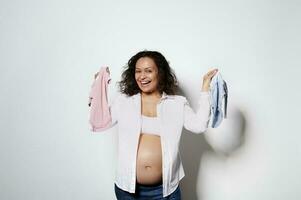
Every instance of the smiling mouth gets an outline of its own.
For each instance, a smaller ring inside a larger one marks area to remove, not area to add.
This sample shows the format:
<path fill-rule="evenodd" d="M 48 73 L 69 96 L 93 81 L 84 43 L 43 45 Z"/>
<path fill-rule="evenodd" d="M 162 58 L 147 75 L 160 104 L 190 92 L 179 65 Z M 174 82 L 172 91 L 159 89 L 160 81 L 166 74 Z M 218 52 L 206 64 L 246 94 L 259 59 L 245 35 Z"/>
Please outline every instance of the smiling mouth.
<path fill-rule="evenodd" d="M 141 86 L 143 87 L 147 86 L 152 82 L 150 81 L 146 81 L 144 82 L 140 82 Z"/>

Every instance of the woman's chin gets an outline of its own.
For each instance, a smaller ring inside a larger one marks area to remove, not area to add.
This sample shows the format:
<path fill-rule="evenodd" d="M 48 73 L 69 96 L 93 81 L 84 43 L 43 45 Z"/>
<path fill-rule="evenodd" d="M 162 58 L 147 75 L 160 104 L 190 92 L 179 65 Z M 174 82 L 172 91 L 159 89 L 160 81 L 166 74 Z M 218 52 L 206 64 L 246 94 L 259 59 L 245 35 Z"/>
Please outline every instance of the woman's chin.
<path fill-rule="evenodd" d="M 151 89 L 144 88 L 140 88 L 140 90 L 144 93 L 152 93 L 153 90 Z"/>
<path fill-rule="evenodd" d="M 141 91 L 144 93 L 151 93 L 151 90 L 147 90 L 143 89 Z"/>

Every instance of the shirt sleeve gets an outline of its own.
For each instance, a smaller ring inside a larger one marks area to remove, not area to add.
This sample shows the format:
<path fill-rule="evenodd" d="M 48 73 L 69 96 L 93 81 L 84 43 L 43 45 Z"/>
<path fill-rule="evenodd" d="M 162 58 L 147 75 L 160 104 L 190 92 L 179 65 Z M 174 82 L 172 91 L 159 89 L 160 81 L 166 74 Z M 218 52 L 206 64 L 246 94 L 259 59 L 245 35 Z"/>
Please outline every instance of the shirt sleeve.
<path fill-rule="evenodd" d="M 197 112 L 196 112 L 190 107 L 189 103 L 185 97 L 184 106 L 184 128 L 194 133 L 198 134 L 202 133 L 206 131 L 208 127 L 211 114 L 210 109 L 211 105 L 210 92 L 204 92 L 202 91 L 199 98 L 198 103 Z"/>
<path fill-rule="evenodd" d="M 110 127 L 115 125 L 116 123 L 117 125 L 118 120 L 118 116 L 120 104 L 120 100 L 122 96 L 122 94 L 118 94 L 113 100 L 109 102 L 109 108 L 111 116 L 112 122 L 111 120 L 111 125 Z"/>

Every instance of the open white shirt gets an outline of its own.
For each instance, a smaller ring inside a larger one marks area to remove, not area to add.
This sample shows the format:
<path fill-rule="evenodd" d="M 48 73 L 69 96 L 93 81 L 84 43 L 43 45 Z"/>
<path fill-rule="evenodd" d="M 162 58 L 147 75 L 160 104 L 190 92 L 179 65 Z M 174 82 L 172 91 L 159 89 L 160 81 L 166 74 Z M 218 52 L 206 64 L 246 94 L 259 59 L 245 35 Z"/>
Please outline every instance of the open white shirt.
<path fill-rule="evenodd" d="M 200 92 L 198 103 L 197 113 L 191 108 L 186 98 L 178 95 L 167 95 L 164 92 L 157 106 L 157 116 L 160 121 L 160 129 L 162 153 L 162 160 L 163 198 L 174 192 L 178 185 L 180 180 L 185 176 L 183 167 L 179 151 L 179 143 L 183 127 L 191 132 L 199 134 L 204 132 L 208 128 L 211 112 L 210 113 L 211 100 L 209 92 Z M 109 103 L 112 122 L 108 128 L 118 124 L 118 159 L 115 180 L 116 185 L 120 188 L 131 193 L 135 193 L 136 179 L 136 162 L 138 142 L 141 131 L 141 94 L 139 93 L 132 96 L 128 96 L 124 94 L 119 94 L 113 101 Z"/>

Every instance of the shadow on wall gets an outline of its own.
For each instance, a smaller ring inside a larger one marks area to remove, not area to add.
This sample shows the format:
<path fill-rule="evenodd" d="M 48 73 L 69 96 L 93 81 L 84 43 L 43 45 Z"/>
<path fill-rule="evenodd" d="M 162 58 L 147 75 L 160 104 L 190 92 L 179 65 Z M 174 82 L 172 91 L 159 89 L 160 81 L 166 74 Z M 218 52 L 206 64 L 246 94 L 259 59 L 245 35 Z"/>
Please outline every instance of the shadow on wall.
<path fill-rule="evenodd" d="M 180 145 L 180 153 L 185 173 L 185 177 L 181 180 L 180 184 L 182 195 L 182 199 L 186 200 L 204 200 L 201 195 L 203 191 L 197 191 L 197 180 L 199 176 L 202 156 L 205 152 L 211 151 L 216 153 L 217 157 L 223 156 L 226 157 L 230 157 L 232 153 L 242 147 L 245 143 L 246 118 L 245 117 L 239 108 L 229 102 L 228 103 L 228 109 L 227 118 L 216 128 L 209 128 L 205 133 L 199 134 L 195 134 L 183 128 Z M 183 90 L 179 89 L 180 95 L 186 96 L 190 104 L 194 111 L 196 110 L 196 102 L 191 101 L 184 93 Z"/>

